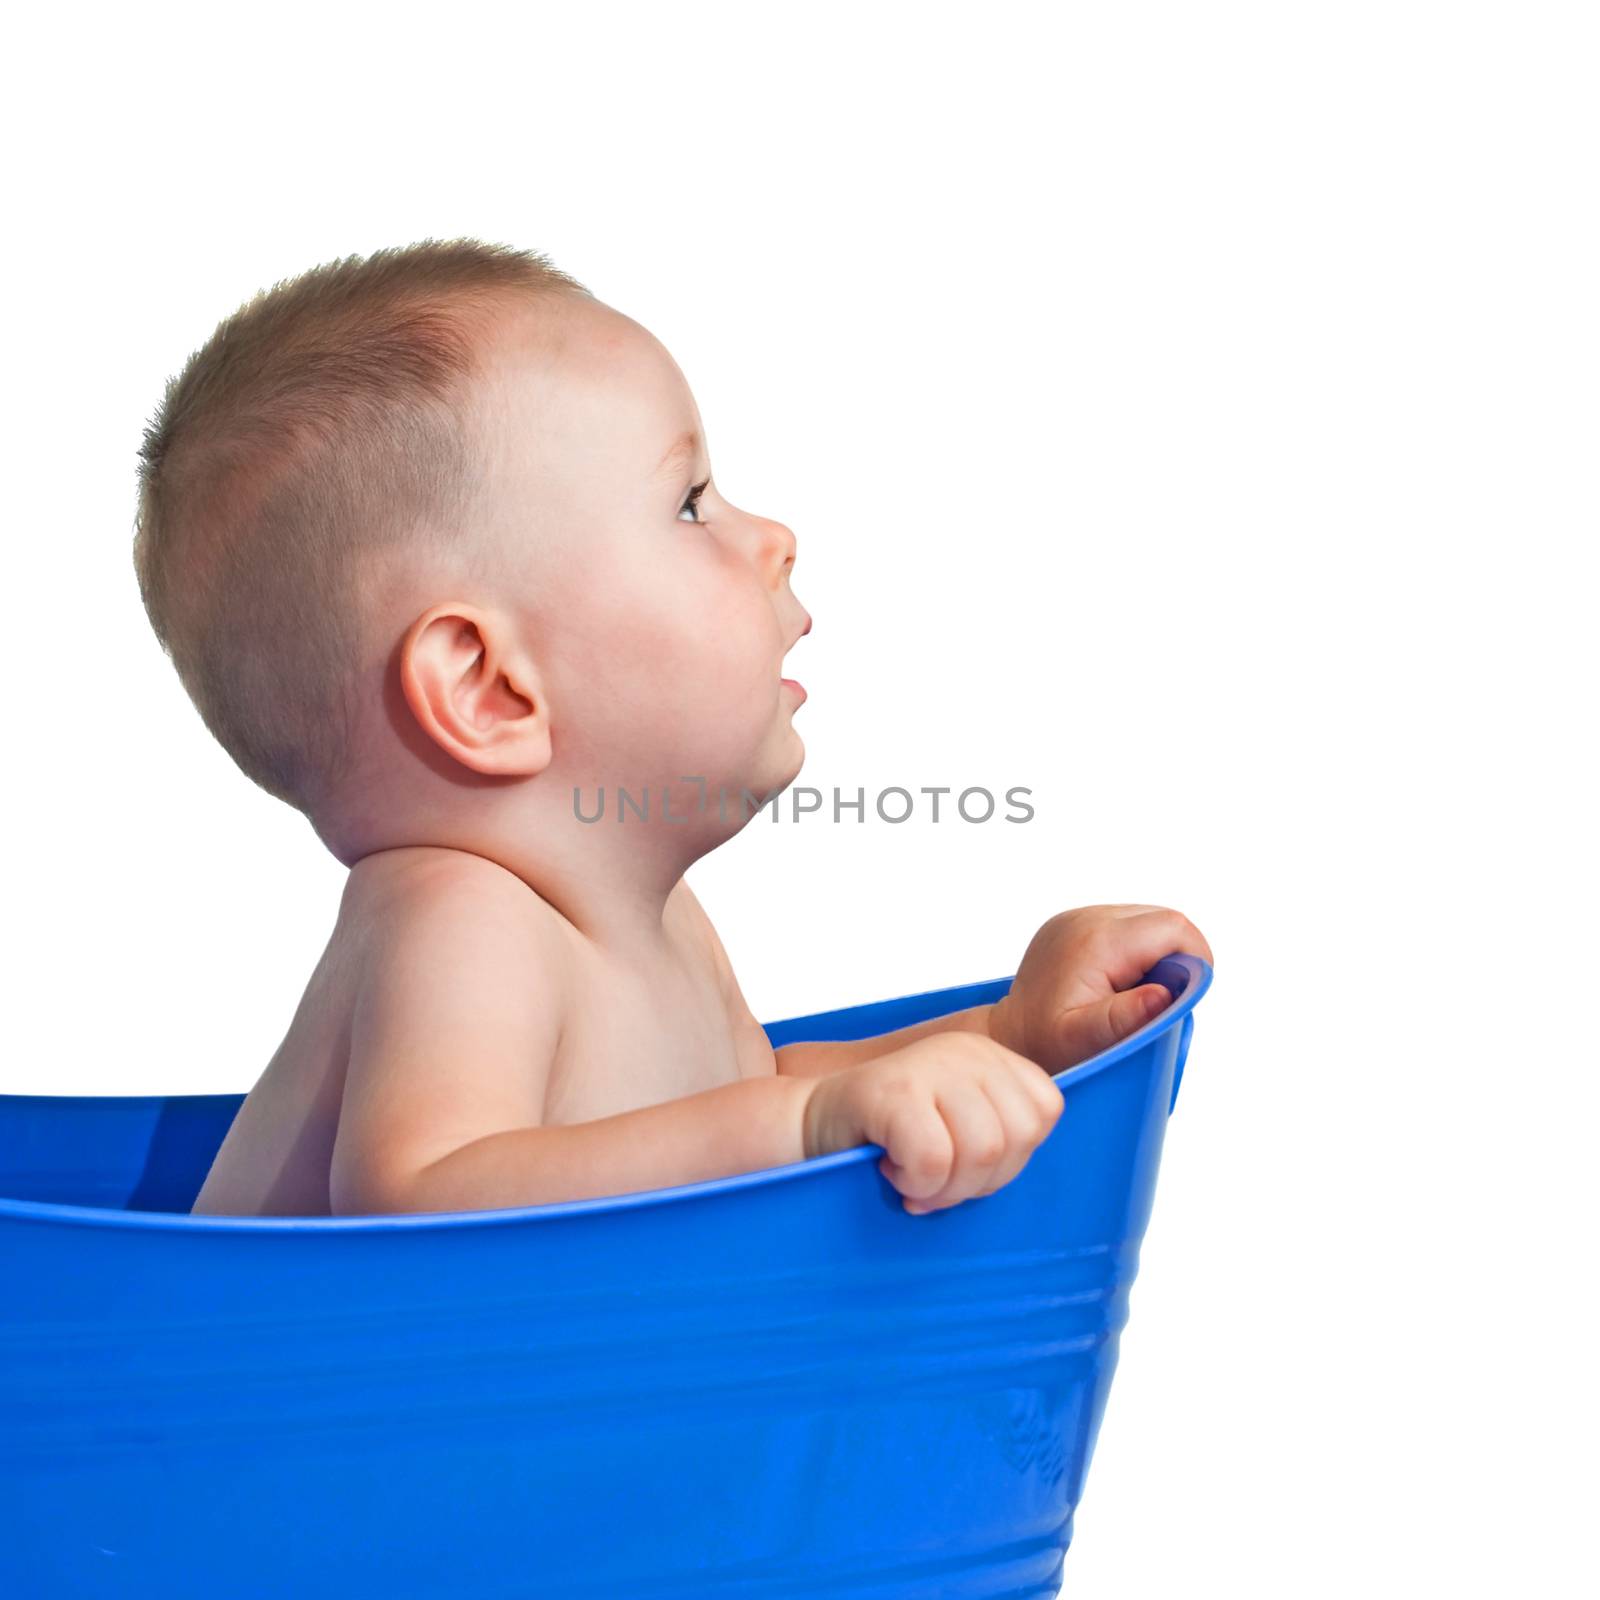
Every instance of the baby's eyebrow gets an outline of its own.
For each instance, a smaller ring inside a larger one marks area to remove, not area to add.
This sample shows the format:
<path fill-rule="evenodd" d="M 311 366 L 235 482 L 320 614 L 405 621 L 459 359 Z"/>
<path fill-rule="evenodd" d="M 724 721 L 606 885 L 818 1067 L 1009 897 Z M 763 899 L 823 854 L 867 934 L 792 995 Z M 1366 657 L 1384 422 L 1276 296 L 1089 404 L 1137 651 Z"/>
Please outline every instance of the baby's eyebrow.
<path fill-rule="evenodd" d="M 701 444 L 700 436 L 697 430 L 690 430 L 679 437 L 667 451 L 652 476 L 652 480 L 665 476 L 696 456 Z"/>

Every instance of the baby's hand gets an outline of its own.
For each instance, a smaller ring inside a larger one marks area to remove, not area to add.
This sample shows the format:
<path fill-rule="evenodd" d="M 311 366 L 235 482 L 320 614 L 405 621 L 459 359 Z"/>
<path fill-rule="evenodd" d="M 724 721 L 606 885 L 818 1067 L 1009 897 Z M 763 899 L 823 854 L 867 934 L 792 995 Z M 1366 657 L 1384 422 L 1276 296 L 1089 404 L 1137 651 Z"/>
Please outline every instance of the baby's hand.
<path fill-rule="evenodd" d="M 1035 1064 L 978 1032 L 935 1033 L 861 1064 L 818 1079 L 804 1111 L 804 1150 L 807 1158 L 874 1142 L 885 1149 L 878 1169 L 903 1196 L 907 1212 L 923 1213 L 989 1194 L 1013 1179 L 1056 1123 L 1064 1101 L 1060 1090 Z"/>
<path fill-rule="evenodd" d="M 1009 992 L 994 1007 L 988 1020 L 991 1037 L 1053 1073 L 1093 1056 L 1142 1026 L 1172 1002 L 1170 993 L 1159 983 L 1131 986 L 1161 958 L 1181 951 L 1214 962 L 1210 947 L 1195 925 L 1175 910 L 1143 905 L 1104 905 L 1062 912 L 1042 925 L 1029 944 Z"/>

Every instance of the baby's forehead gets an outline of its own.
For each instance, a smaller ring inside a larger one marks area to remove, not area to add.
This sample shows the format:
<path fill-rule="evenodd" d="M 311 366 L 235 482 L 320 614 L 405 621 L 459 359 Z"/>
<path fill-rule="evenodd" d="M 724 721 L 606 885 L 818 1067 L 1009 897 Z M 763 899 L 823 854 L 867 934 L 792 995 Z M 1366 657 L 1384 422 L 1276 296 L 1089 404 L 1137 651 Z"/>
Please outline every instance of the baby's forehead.
<path fill-rule="evenodd" d="M 489 326 L 481 342 L 482 365 L 490 382 L 503 388 L 507 398 L 570 399 L 592 395 L 620 402 L 667 384 L 676 371 L 669 355 L 646 329 L 612 308 L 570 292 L 541 296 L 531 304 L 511 303 Z"/>
<path fill-rule="evenodd" d="M 482 345 L 484 420 L 511 452 L 532 451 L 549 463 L 561 462 L 579 471 L 651 470 L 683 434 L 699 427 L 699 418 L 682 372 L 649 330 L 611 308 L 572 293 L 547 297 L 562 304 L 513 305 L 487 332 Z"/>

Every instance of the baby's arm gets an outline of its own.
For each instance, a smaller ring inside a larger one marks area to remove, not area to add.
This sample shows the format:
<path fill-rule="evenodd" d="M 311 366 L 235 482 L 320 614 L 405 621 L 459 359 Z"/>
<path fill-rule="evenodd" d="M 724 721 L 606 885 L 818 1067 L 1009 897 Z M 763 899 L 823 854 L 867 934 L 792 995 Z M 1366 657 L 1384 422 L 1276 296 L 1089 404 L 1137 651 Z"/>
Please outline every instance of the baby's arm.
<path fill-rule="evenodd" d="M 800 1078 L 820 1078 L 874 1060 L 914 1040 L 938 1033 L 969 1032 L 990 1036 L 989 1020 L 994 1005 L 984 1004 L 930 1019 L 884 1034 L 850 1041 L 798 1041 L 779 1047 L 775 1052 L 778 1074 Z"/>
<path fill-rule="evenodd" d="M 750 1079 L 577 1125 L 542 1126 L 546 1085 L 565 1011 L 567 964 L 558 938 L 476 881 L 436 885 L 378 940 L 359 988 L 330 1180 L 333 1215 L 498 1209 L 595 1198 L 696 1182 L 803 1161 L 803 1117 L 812 1084 L 777 1075 Z"/>
<path fill-rule="evenodd" d="M 1214 963 L 1209 943 L 1188 918 L 1168 908 L 1131 903 L 1081 907 L 1052 916 L 1032 937 L 1008 993 L 998 1002 L 971 1008 L 872 1039 L 839 1044 L 795 1043 L 776 1052 L 780 1074 L 822 1077 L 872 1059 L 926 1033 L 975 1031 L 1054 1074 L 1116 1044 L 1167 1008 L 1173 998 L 1164 985 L 1143 978 L 1163 956 L 1183 951 Z"/>

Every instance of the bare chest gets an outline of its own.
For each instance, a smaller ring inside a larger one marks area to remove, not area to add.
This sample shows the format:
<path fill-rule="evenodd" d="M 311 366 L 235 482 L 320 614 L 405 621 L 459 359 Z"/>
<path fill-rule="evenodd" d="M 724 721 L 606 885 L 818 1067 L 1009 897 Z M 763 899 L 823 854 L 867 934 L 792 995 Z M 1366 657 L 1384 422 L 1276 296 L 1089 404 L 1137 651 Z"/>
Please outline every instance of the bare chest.
<path fill-rule="evenodd" d="M 655 981 L 619 982 L 613 974 L 597 974 L 579 989 L 547 1080 L 543 1120 L 547 1125 L 583 1123 L 677 1098 L 740 1080 L 741 1066 L 727 1006 L 712 972 L 686 973 Z"/>

